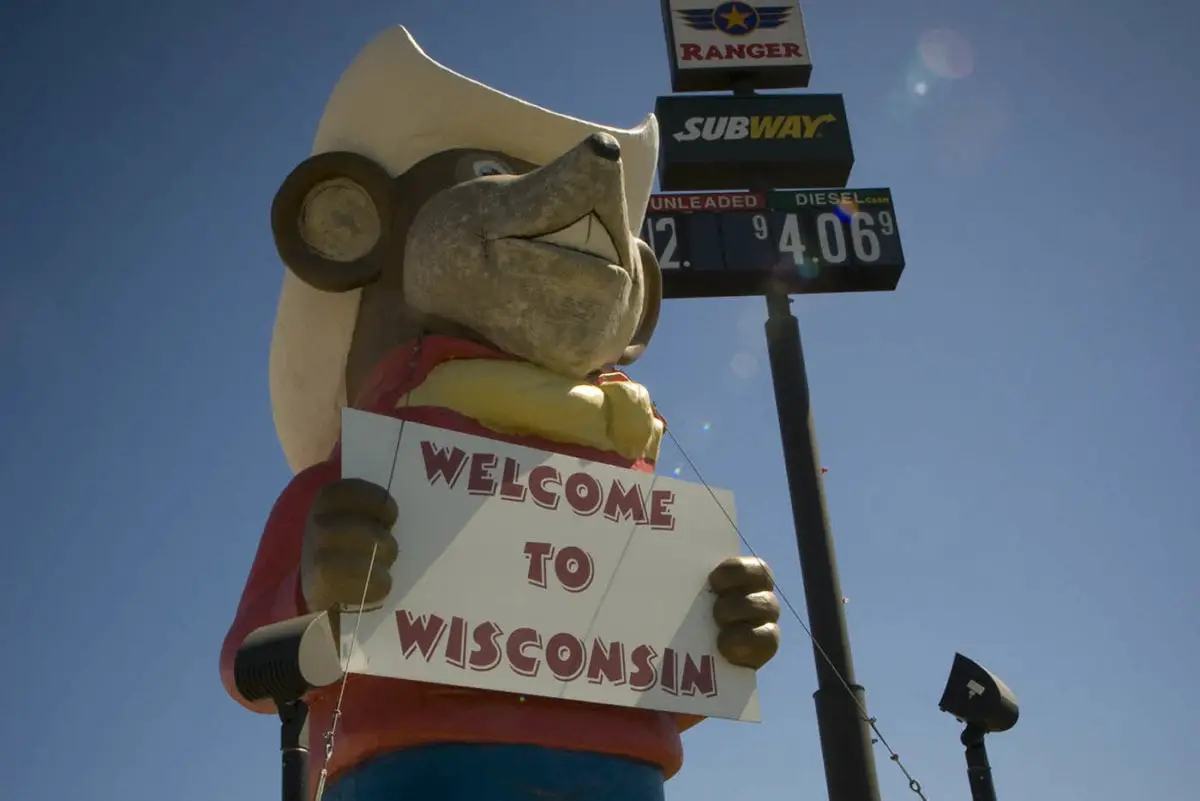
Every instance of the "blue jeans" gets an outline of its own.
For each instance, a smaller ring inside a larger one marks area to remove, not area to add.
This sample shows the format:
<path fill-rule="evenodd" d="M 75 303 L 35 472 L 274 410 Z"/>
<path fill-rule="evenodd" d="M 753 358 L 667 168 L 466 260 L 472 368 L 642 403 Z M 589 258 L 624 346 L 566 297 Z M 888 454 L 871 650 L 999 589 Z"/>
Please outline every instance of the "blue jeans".
<path fill-rule="evenodd" d="M 326 789 L 324 801 L 548 801 L 664 801 L 664 777 L 656 766 L 620 757 L 549 749 L 535 746 L 490 744 L 440 744 L 404 750 L 372 759 L 347 771 Z"/>

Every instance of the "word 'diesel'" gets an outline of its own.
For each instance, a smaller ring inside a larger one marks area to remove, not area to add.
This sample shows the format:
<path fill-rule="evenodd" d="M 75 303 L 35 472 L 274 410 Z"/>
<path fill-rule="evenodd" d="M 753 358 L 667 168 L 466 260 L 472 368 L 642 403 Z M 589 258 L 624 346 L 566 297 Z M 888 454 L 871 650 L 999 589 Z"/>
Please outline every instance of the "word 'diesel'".
<path fill-rule="evenodd" d="M 674 491 L 663 489 L 646 490 L 634 479 L 624 482 L 619 479 L 600 479 L 581 469 L 565 474 L 551 465 L 541 464 L 524 473 L 518 461 L 510 456 L 502 459 L 494 453 L 478 452 L 469 454 L 458 447 L 446 448 L 429 441 L 421 441 L 421 449 L 427 479 L 431 486 L 441 482 L 450 488 L 457 488 L 464 473 L 466 491 L 471 495 L 494 497 L 515 502 L 530 502 L 543 509 L 556 510 L 563 501 L 577 515 L 586 517 L 601 513 L 607 520 L 631 522 L 658 530 L 673 530 L 676 522 L 671 508 L 675 498 Z"/>

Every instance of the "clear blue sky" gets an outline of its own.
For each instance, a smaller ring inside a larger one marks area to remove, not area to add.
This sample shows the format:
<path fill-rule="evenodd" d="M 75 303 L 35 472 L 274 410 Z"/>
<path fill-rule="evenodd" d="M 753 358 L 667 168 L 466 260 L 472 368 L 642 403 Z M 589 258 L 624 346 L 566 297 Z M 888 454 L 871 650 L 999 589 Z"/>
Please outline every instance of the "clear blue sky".
<path fill-rule="evenodd" d="M 956 723 L 935 708 L 954 650 L 974 656 L 1010 682 L 1024 706 L 1020 724 L 990 743 L 1001 799 L 1030 801 L 1184 798 L 1193 794 L 1200 541 L 1200 450 L 1195 199 L 1198 82 L 1193 50 L 1198 11 L 1188 2 L 856 0 L 805 5 L 815 63 L 812 90 L 844 93 L 857 155 L 852 184 L 893 187 L 909 267 L 895 293 L 799 300 L 857 669 L 884 732 L 936 801 L 968 798 Z M 501 89 L 563 112 L 622 126 L 636 123 L 670 87 L 658 5 L 650 0 L 465 2 L 20 2 L 0 9 L 0 502 L 4 522 L 0 580 L 0 759 L 6 800 L 253 801 L 277 796 L 276 721 L 241 710 L 220 688 L 216 659 L 269 507 L 290 477 L 272 428 L 266 376 L 268 345 L 281 274 L 267 219 L 278 182 L 308 151 L 325 97 L 346 63 L 381 27 L 403 22 L 434 58 Z M 648 356 L 635 367 L 709 482 L 734 491 L 746 536 L 774 566 L 785 592 L 802 601 L 763 336 L 764 302 L 752 298 L 670 303 Z M 784 650 L 761 674 L 764 724 L 707 723 L 687 736 L 685 770 L 667 786 L 673 801 L 753 798 L 740 778 L 755 769 L 765 798 L 825 798 L 814 716 L 812 654 L 800 627 L 786 621 Z M 878 752 L 884 797 L 911 798 L 900 773 Z M 950 29 L 964 49 L 920 48 L 936 29 Z M 664 470 L 682 461 L 668 442 Z"/>

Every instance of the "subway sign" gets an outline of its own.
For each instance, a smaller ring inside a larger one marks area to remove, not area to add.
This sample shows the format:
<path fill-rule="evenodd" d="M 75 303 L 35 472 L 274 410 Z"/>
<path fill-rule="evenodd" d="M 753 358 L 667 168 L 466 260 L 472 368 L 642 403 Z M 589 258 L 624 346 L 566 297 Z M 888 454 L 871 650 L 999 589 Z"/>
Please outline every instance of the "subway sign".
<path fill-rule="evenodd" d="M 794 95 L 717 96 L 666 96 L 657 98 L 655 111 L 660 127 L 659 179 L 663 191 L 738 190 L 761 184 L 764 179 L 775 185 L 821 188 L 845 188 L 855 159 L 842 95 L 834 94 L 800 94 Z"/>

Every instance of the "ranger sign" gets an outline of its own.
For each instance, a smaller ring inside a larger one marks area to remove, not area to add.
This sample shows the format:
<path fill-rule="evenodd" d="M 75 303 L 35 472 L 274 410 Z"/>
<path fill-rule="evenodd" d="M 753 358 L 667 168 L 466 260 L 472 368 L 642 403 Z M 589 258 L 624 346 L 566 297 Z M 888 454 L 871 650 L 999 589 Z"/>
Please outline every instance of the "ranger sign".
<path fill-rule="evenodd" d="M 669 48 L 672 88 L 674 92 L 721 91 L 731 90 L 738 78 L 758 88 L 802 88 L 808 85 L 812 68 L 801 9 L 795 1 L 768 0 L 762 5 L 742 0 L 661 0 L 663 20 Z"/>

